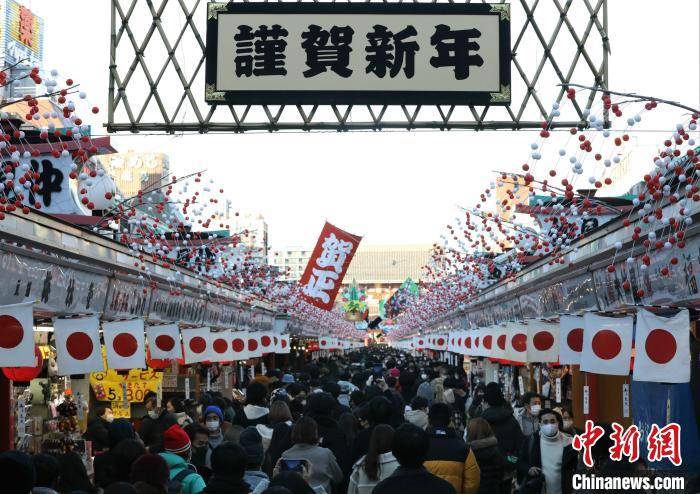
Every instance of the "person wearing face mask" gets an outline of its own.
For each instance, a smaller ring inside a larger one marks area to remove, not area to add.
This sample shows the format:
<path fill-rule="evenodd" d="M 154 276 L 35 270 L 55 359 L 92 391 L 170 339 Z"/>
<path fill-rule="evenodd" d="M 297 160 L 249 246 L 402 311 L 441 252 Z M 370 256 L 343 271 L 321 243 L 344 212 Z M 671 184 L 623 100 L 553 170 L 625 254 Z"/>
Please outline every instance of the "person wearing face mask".
<path fill-rule="evenodd" d="M 164 433 L 164 452 L 159 453 L 165 460 L 169 468 L 169 475 L 170 481 L 179 483 L 181 487 L 180 494 L 198 494 L 204 490 L 206 485 L 203 479 L 189 462 L 192 454 L 191 442 L 188 436 L 185 432 L 179 425 L 176 424 L 169 427 Z"/>
<path fill-rule="evenodd" d="M 93 452 L 98 453 L 103 451 L 108 448 L 109 444 L 108 424 L 114 420 L 114 416 L 110 407 L 98 407 L 96 410 L 95 416 L 89 420 L 87 428 L 83 438 L 92 442 L 92 448 Z"/>
<path fill-rule="evenodd" d="M 530 392 L 523 395 L 523 411 L 516 417 L 523 433 L 526 437 L 531 435 L 539 430 L 539 416 L 541 411 L 542 399 L 538 394 Z"/>
<path fill-rule="evenodd" d="M 211 468 L 211 453 L 217 446 L 223 442 L 223 435 L 221 427 L 223 420 L 223 414 L 220 408 L 214 405 L 210 405 L 205 409 L 204 414 L 205 426 L 209 434 L 208 443 L 208 449 L 206 455 L 205 464 L 207 468 Z"/>
<path fill-rule="evenodd" d="M 583 431 L 575 427 L 573 421 L 574 416 L 572 410 L 569 408 L 565 407 L 561 409 L 561 413 L 563 421 L 562 431 L 572 436 L 579 434 Z"/>
<path fill-rule="evenodd" d="M 576 467 L 577 459 L 577 452 L 571 447 L 572 437 L 561 432 L 563 421 L 561 415 L 553 410 L 545 408 L 540 411 L 540 428 L 538 432 L 533 433 L 523 445 L 518 459 L 517 468 L 523 479 L 518 491 L 521 494 L 568 494 L 572 492 L 572 485 L 571 478 Z"/>
<path fill-rule="evenodd" d="M 162 451 L 163 447 L 163 431 L 177 421 L 165 408 L 161 409 L 157 404 L 157 398 L 155 393 L 148 393 L 145 399 L 144 403 L 147 413 L 142 419 L 138 433 L 151 454 Z"/>
<path fill-rule="evenodd" d="M 465 429 L 466 417 L 466 385 L 461 381 L 452 377 L 447 377 L 443 383 L 445 391 L 444 394 L 445 402 L 451 407 L 452 413 L 452 421 L 455 431 L 461 436 Z"/>
<path fill-rule="evenodd" d="M 211 474 L 211 470 L 206 465 L 206 461 L 207 453 L 210 449 L 208 444 L 209 436 L 208 430 L 203 426 L 197 423 L 193 423 L 183 428 L 190 438 L 192 453 L 190 461 L 206 482 Z"/>

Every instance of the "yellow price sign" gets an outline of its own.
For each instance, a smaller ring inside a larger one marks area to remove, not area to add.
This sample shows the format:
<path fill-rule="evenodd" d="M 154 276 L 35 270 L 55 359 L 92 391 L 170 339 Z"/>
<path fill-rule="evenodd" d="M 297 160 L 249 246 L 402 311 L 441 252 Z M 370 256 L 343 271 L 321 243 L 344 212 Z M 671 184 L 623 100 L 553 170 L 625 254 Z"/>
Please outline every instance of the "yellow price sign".
<path fill-rule="evenodd" d="M 127 419 L 131 418 L 131 404 L 126 402 L 126 404 L 122 401 L 113 401 L 110 406 L 115 418 L 127 418 Z"/>
<path fill-rule="evenodd" d="M 110 369 L 105 372 L 96 372 L 90 374 L 90 384 L 98 401 L 123 402 L 142 402 L 149 391 L 157 393 L 158 389 L 162 382 L 162 372 L 151 369 L 142 370 L 140 369 L 133 369 L 124 375 Z"/>

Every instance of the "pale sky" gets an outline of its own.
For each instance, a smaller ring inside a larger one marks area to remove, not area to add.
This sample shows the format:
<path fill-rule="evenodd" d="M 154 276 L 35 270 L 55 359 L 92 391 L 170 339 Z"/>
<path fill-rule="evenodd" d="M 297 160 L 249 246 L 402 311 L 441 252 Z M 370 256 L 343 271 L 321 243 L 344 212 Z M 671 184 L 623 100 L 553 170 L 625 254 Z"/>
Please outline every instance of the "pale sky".
<path fill-rule="evenodd" d="M 363 237 L 366 244 L 433 243 L 458 214 L 457 205 L 473 206 L 479 194 L 494 178 L 491 169 L 515 171 L 529 154 L 529 143 L 538 139 L 533 132 L 448 132 L 278 133 L 274 134 L 155 136 L 117 134 L 111 140 L 118 150 L 162 151 L 169 154 L 174 174 L 205 168 L 223 185 L 237 210 L 263 214 L 267 220 L 272 249 L 292 245 L 314 245 L 324 219 Z M 609 25 L 612 53 L 610 60 L 610 89 L 659 96 L 700 108 L 700 33 L 700 3 L 696 0 L 609 0 Z M 97 118 L 89 119 L 95 133 L 102 134 L 107 112 L 110 15 L 109 0 L 23 0 L 35 13 L 44 17 L 47 25 L 45 44 L 45 69 L 55 68 L 79 82 L 92 103 L 102 108 Z M 642 127 L 650 130 L 671 129 L 678 112 L 662 110 Z M 642 157 L 651 156 L 654 144 L 665 137 L 665 133 L 644 133 L 638 137 Z M 542 49 L 531 52 L 532 64 L 537 64 Z M 545 86 L 537 89 L 543 94 L 552 90 L 552 83 Z M 526 64 L 531 54 L 519 51 Z M 578 15 L 578 25 L 587 18 Z M 521 7 L 513 1 L 513 10 Z M 556 139 L 567 139 L 562 133 Z"/>

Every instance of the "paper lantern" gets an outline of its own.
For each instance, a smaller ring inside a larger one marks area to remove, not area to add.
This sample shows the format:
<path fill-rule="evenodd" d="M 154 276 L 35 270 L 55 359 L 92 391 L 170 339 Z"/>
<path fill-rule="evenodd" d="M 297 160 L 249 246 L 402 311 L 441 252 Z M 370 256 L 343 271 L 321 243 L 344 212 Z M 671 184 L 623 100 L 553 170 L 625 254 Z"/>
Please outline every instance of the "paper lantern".
<path fill-rule="evenodd" d="M 38 377 L 42 370 L 44 361 L 41 351 L 36 344 L 34 350 L 36 362 L 35 367 L 6 367 L 2 368 L 3 374 L 12 381 L 17 382 L 28 382 Z"/>

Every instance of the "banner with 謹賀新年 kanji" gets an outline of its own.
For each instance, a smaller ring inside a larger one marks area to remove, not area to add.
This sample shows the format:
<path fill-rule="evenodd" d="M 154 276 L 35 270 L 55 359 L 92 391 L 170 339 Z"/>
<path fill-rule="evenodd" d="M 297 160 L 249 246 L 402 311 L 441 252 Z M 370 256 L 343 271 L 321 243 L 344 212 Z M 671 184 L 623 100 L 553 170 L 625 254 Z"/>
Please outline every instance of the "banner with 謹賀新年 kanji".
<path fill-rule="evenodd" d="M 302 286 L 302 294 L 305 300 L 316 307 L 326 310 L 331 310 L 345 274 L 362 238 L 342 230 L 327 222 L 326 221 L 300 282 Z"/>

